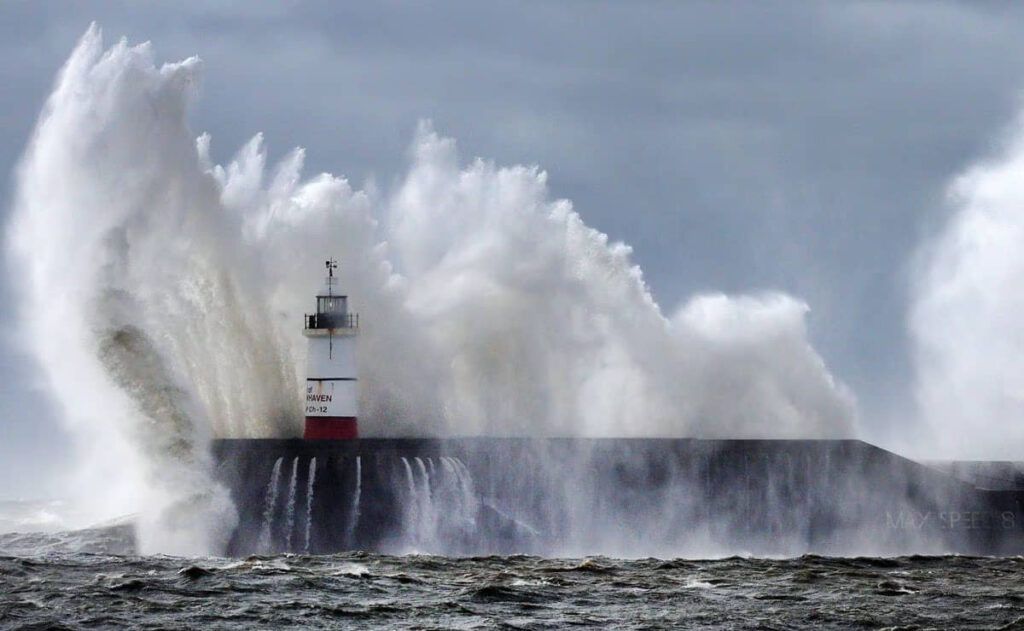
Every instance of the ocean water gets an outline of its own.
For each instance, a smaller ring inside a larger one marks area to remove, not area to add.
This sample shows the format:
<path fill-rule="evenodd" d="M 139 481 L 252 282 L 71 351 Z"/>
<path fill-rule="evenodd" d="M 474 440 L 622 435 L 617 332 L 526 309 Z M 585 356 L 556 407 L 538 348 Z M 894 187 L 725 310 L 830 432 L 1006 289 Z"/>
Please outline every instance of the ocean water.
<path fill-rule="evenodd" d="M 959 557 L 833 558 L 810 556 L 788 559 L 727 558 L 718 560 L 502 557 L 389 556 L 363 553 L 316 556 L 254 556 L 242 559 L 132 556 L 130 529 L 123 526 L 73 533 L 0 534 L 0 627 L 84 629 L 125 627 L 226 629 L 231 628 L 441 629 L 670 628 L 784 629 L 789 628 L 1024 629 L 1024 559 Z"/>

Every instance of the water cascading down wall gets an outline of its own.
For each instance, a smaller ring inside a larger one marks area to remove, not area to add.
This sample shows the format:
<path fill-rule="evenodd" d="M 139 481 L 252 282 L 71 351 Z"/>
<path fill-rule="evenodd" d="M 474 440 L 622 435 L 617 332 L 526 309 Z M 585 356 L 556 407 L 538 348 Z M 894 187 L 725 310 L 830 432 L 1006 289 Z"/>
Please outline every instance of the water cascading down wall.
<path fill-rule="evenodd" d="M 929 468 L 859 441 L 628 439 L 374 439 L 354 441 L 219 441 L 215 447 L 221 475 L 242 511 L 228 551 L 234 554 L 286 552 L 321 553 L 348 550 L 478 555 L 519 553 L 567 556 L 603 554 L 615 556 L 716 556 L 737 553 L 792 556 L 807 553 L 855 555 L 924 553 L 1007 554 L 1024 552 L 1023 492 L 982 490 L 945 472 Z"/>

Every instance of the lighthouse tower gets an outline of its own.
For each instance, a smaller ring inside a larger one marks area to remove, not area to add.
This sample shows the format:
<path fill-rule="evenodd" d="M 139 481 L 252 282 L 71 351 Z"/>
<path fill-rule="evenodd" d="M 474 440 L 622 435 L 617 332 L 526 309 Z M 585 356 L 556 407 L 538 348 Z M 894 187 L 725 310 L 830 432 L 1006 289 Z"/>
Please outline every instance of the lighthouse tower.
<path fill-rule="evenodd" d="M 325 288 L 316 297 L 316 312 L 305 316 L 304 334 L 308 339 L 307 376 L 305 398 L 305 439 L 358 439 L 358 387 L 355 348 L 358 331 L 358 315 L 348 312 L 348 296 L 340 294 L 334 274 L 338 264 L 330 259 L 326 264 L 327 275 Z"/>

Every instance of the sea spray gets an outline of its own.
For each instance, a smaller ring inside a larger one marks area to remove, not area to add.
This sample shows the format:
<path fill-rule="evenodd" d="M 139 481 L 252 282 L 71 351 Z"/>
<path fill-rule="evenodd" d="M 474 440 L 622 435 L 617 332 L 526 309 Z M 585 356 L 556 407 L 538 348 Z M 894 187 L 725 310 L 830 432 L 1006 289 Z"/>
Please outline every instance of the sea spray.
<path fill-rule="evenodd" d="M 586 226 L 567 200 L 550 199 L 546 174 L 537 168 L 499 166 L 480 159 L 462 167 L 454 142 L 422 123 L 412 144 L 410 170 L 389 196 L 376 196 L 353 189 L 345 179 L 327 175 L 302 180 L 303 151 L 295 150 L 271 170 L 261 134 L 252 138 L 226 167 L 212 163 L 208 134 L 192 145 L 183 112 L 194 87 L 194 60 L 156 69 L 148 46 L 119 45 L 100 62 L 76 52 L 69 66 L 80 79 L 54 93 L 54 111 L 69 109 L 70 95 L 99 111 L 77 116 L 58 134 L 40 134 L 21 168 L 11 250 L 30 271 L 29 295 L 41 306 L 53 296 L 41 290 L 69 264 L 67 257 L 37 258 L 37 242 L 54 243 L 53 251 L 80 256 L 88 272 L 89 235 L 125 241 L 124 290 L 132 296 L 135 319 L 159 341 L 158 350 L 200 408 L 214 435 L 236 437 L 295 434 L 299 428 L 298 383 L 306 344 L 298 324 L 318 283 L 323 258 L 337 255 L 340 280 L 363 317 L 360 352 L 363 425 L 372 434 L 426 434 L 840 436 L 851 433 L 853 410 L 848 392 L 834 381 L 806 339 L 805 304 L 772 292 L 746 296 L 700 295 L 664 315 L 632 262 L 630 248 Z M 95 119 L 114 129 L 112 150 L 96 152 L 64 137 L 76 133 L 95 137 Z M 109 78 L 137 73 L 149 78 L 151 93 Z M 160 134 L 120 128 L 137 113 Z M 78 278 L 71 295 L 92 294 L 96 280 Z M 58 177 L 73 184 L 73 197 L 49 181 Z M 98 35 L 87 37 L 92 58 L 100 54 Z M 435 368 L 435 379 L 419 379 L 424 363 Z M 113 82 L 110 99 L 90 98 Z M 168 198 L 150 199 L 154 187 Z M 152 108 L 154 98 L 168 107 Z"/>
<path fill-rule="evenodd" d="M 356 529 L 358 525 L 360 513 L 360 506 L 362 487 L 362 474 L 361 457 L 357 456 L 355 460 L 355 483 L 349 513 L 349 517 L 346 531 L 346 543 L 350 548 L 354 547 Z"/>
<path fill-rule="evenodd" d="M 475 527 L 475 521 L 477 512 L 479 508 L 479 499 L 473 485 L 472 476 L 465 464 L 460 460 L 456 458 L 450 458 L 455 472 L 458 486 L 462 509 L 462 516 L 465 521 L 465 527 L 471 529 Z"/>
<path fill-rule="evenodd" d="M 437 533 L 437 514 L 434 503 L 433 490 L 431 484 L 431 479 L 422 457 L 415 457 L 416 469 L 419 473 L 417 496 L 420 503 L 419 511 L 420 515 L 420 521 L 418 525 L 418 536 L 420 541 L 435 541 Z"/>
<path fill-rule="evenodd" d="M 442 554 L 461 554 L 474 552 L 473 542 L 478 541 L 481 534 L 476 527 L 481 504 L 474 491 L 468 472 L 457 458 L 443 456 L 438 459 L 417 457 L 402 457 L 399 473 L 394 482 L 401 495 L 402 531 L 397 551 Z"/>
<path fill-rule="evenodd" d="M 320 280 L 316 273 L 326 256 L 338 257 L 340 282 L 362 315 L 360 347 L 362 425 L 370 435 L 478 434 L 800 437 L 847 436 L 852 431 L 853 405 L 848 392 L 834 381 L 805 337 L 805 305 L 783 294 L 699 295 L 664 316 L 631 260 L 630 248 L 586 226 L 567 200 L 550 199 L 546 174 L 536 168 L 499 166 L 480 159 L 462 167 L 455 145 L 424 122 L 413 139 L 410 170 L 389 195 L 377 196 L 353 189 L 345 179 L 327 175 L 302 180 L 303 152 L 297 149 L 271 170 L 261 134 L 245 145 L 228 166 L 215 165 L 210 157 L 211 136 L 202 135 L 190 156 L 179 147 L 180 164 L 145 172 L 159 187 L 184 179 L 203 195 L 166 209 L 140 202 L 131 206 L 140 218 L 128 233 L 132 252 L 149 264 L 130 275 L 143 317 L 190 393 L 194 393 L 215 435 L 240 437 L 290 434 L 298 431 L 298 387 L 305 341 L 297 324 Z M 195 275 L 181 278 L 179 268 L 162 264 L 164 243 L 175 244 L 183 260 L 204 262 Z M 196 233 L 173 232 L 163 214 L 198 218 Z M 180 114 L 166 125 L 178 146 L 189 133 Z M 167 84 L 159 86 L 183 102 L 192 85 Z M 105 156 L 89 156 L 93 172 L 107 168 Z M 421 380 L 421 365 L 433 366 L 437 376 Z M 155 309 L 168 304 L 176 307 L 173 320 Z M 129 170 L 131 154 L 115 167 Z M 126 154 L 151 148 L 128 146 Z"/>
<path fill-rule="evenodd" d="M 83 508 L 95 510 L 95 520 L 126 512 L 139 513 L 139 536 L 142 552 L 220 553 L 234 524 L 235 513 L 224 489 L 214 480 L 207 444 L 215 423 L 231 424 L 241 415 L 220 396 L 249 376 L 240 364 L 268 367 L 260 348 L 212 361 L 212 350 L 251 331 L 236 299 L 240 292 L 226 249 L 207 245 L 227 228 L 214 188 L 198 166 L 185 115 L 199 65 L 197 59 L 155 67 L 149 45 L 130 47 L 123 41 L 104 52 L 98 28 L 91 27 L 62 70 L 18 168 L 8 243 L 25 342 L 42 366 L 50 389 L 59 397 L 68 429 L 81 443 L 82 462 L 68 490 Z M 257 395 L 250 405 L 266 409 L 253 418 L 266 417 L 267 398 Z M 259 386 L 274 392 L 274 379 Z"/>
<path fill-rule="evenodd" d="M 283 458 L 279 457 L 275 462 L 272 469 L 264 497 L 264 507 L 259 549 L 265 553 L 271 552 L 272 539 L 273 533 L 273 521 L 276 508 L 281 469 Z"/>
<path fill-rule="evenodd" d="M 443 456 L 439 459 L 440 465 L 439 474 L 434 476 L 436 493 L 435 500 L 438 505 L 436 512 L 443 523 L 442 528 L 448 536 L 453 534 L 464 536 L 475 531 L 477 513 L 479 509 L 479 501 L 473 489 L 471 480 L 465 477 L 460 466 L 462 462 L 455 458 Z"/>
<path fill-rule="evenodd" d="M 462 499 L 462 487 L 460 478 L 457 472 L 451 463 L 449 457 L 440 457 L 441 467 L 441 471 L 444 479 L 449 483 L 442 488 L 449 490 L 454 490 L 456 499 L 455 504 L 457 508 L 454 514 L 460 519 L 464 517 L 465 509 L 465 505 Z"/>
<path fill-rule="evenodd" d="M 297 489 L 297 481 L 299 458 L 295 457 L 293 460 L 286 507 L 286 520 L 285 524 L 286 540 L 286 551 L 293 552 L 293 543 L 295 524 L 295 509 Z"/>
<path fill-rule="evenodd" d="M 325 174 L 304 180 L 301 149 L 269 168 L 263 138 L 258 134 L 224 167 L 212 162 L 210 135 L 195 137 L 185 121 L 200 65 L 196 58 L 157 67 L 148 44 L 132 47 L 123 41 L 104 52 L 98 29 L 91 27 L 63 69 L 18 169 L 8 242 L 23 336 L 64 408 L 67 425 L 83 445 L 81 500 L 111 513 L 143 511 L 148 549 L 169 551 L 164 542 L 188 541 L 215 553 L 230 530 L 234 514 L 214 476 L 207 451 L 209 438 L 296 436 L 301 426 L 300 387 L 305 344 L 300 325 L 324 258 L 338 257 L 340 281 L 361 313 L 360 402 L 364 435 L 505 435 L 835 437 L 853 433 L 853 398 L 831 376 L 807 339 L 804 303 L 778 292 L 745 296 L 701 295 L 664 314 L 632 261 L 630 248 L 588 227 L 569 202 L 550 197 L 546 173 L 534 167 L 501 167 L 481 159 L 462 164 L 454 143 L 423 123 L 413 139 L 409 172 L 385 195 L 356 190 L 343 178 Z M 405 462 L 414 497 L 416 480 Z"/>
<path fill-rule="evenodd" d="M 316 477 L 317 465 L 317 459 L 314 457 L 310 459 L 308 474 L 306 496 L 306 511 L 304 544 L 303 551 L 308 553 L 310 549 L 310 543 L 312 528 L 313 517 L 314 487 Z"/>
<path fill-rule="evenodd" d="M 415 551 L 420 551 L 419 546 L 422 539 L 423 527 L 423 520 L 422 501 L 412 467 L 404 455 L 401 459 L 403 464 L 408 495 L 403 503 L 404 513 L 404 524 L 405 544 L 413 546 Z"/>
<path fill-rule="evenodd" d="M 916 430 L 914 441 L 907 441 L 908 451 L 935 457 L 1020 460 L 1024 441 L 1024 382 L 1024 324 L 1019 316 L 1024 300 L 1024 248 L 1024 116 L 1023 112 L 1008 132 L 997 154 L 980 159 L 952 181 L 946 198 L 951 211 L 945 226 L 920 248 L 913 269 L 909 325 L 914 343 L 917 400 L 923 425 L 931 431 Z"/>
<path fill-rule="evenodd" d="M 849 436 L 853 430 L 853 398 L 833 380 L 806 339 L 805 304 L 779 293 L 732 297 L 716 294 L 695 297 L 666 317 L 648 292 L 639 270 L 631 263 L 628 248 L 587 227 L 565 200 L 548 200 L 545 174 L 521 167 L 503 168 L 479 160 L 461 169 L 454 143 L 423 125 L 414 140 L 411 171 L 390 197 L 378 204 L 327 175 L 303 184 L 300 178 L 301 153 L 282 164 L 272 186 L 242 197 L 263 200 L 258 208 L 240 207 L 267 271 L 265 283 L 283 322 L 298 321 L 316 282 L 309 273 L 321 265 L 321 252 L 338 252 L 341 279 L 361 314 L 360 360 L 362 426 L 368 436 L 451 435 L 512 435 L 818 437 Z M 265 152 L 259 138 L 227 169 L 211 168 L 225 191 L 260 181 Z M 298 330 L 288 331 L 295 355 L 301 354 L 303 341 Z M 417 366 L 434 366 L 434 378 L 422 381 Z M 389 217 L 388 224 L 376 224 L 375 214 Z"/>

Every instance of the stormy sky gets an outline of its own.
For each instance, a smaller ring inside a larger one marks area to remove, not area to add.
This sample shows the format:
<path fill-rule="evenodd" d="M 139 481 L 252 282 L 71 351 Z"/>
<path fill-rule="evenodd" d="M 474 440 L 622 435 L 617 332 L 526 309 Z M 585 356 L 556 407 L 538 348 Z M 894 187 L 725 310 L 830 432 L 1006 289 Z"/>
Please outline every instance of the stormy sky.
<path fill-rule="evenodd" d="M 408 147 L 419 119 L 432 119 L 437 130 L 458 140 L 463 155 L 546 168 L 553 196 L 569 198 L 589 225 L 631 245 L 658 302 L 669 311 L 695 292 L 783 290 L 809 303 L 811 338 L 834 374 L 857 394 L 861 423 L 876 436 L 914 432 L 906 318 L 909 268 L 915 249 L 951 212 L 942 199 L 952 176 L 993 151 L 1019 110 L 1024 79 L 1024 9 L 988 3 L 495 3 L 224 3 L 92 3 L 4 2 L 0 14 L 0 172 L 11 174 L 58 69 L 91 20 L 100 23 L 109 44 L 123 35 L 133 42 L 152 40 L 159 61 L 197 55 L 204 60 L 203 85 L 192 116 L 193 130 L 214 135 L 213 156 L 223 162 L 256 131 L 263 131 L 273 159 L 299 144 L 307 149 L 307 172 L 327 171 L 387 190 L 406 169 Z M 7 335 L 0 350 L 0 471 L 0 498 L 47 494 L 71 447 L 58 428 L 56 403 L 38 388 L 39 371 Z M 0 287 L 0 320 L 9 333 L 15 313 L 5 280 L 19 270 L 5 269 Z M 0 213 L 8 213 L 12 179 L 8 174 L 0 191 Z"/>

